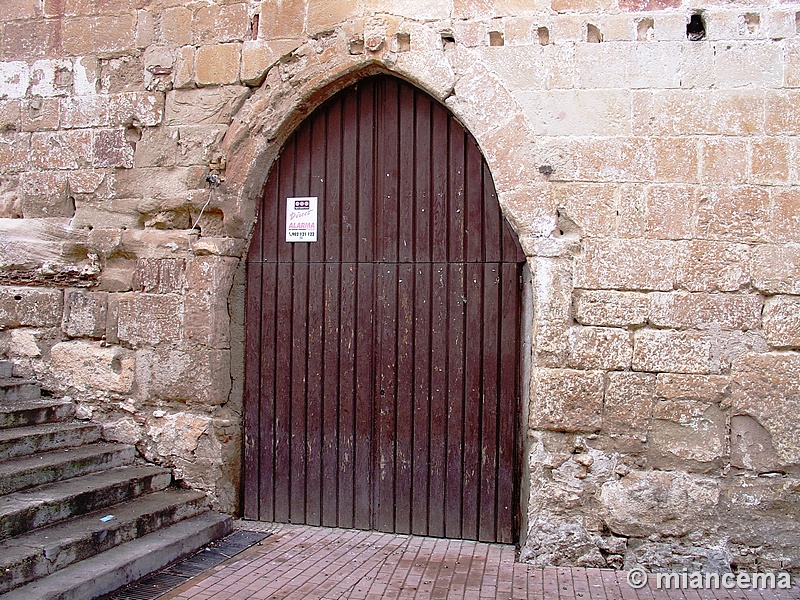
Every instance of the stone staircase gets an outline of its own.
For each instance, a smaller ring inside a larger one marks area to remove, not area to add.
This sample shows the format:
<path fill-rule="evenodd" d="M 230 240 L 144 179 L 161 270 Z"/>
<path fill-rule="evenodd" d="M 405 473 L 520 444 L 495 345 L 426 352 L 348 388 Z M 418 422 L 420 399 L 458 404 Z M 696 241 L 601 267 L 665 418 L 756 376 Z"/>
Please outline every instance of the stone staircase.
<path fill-rule="evenodd" d="M 42 396 L 38 382 L 13 376 L 11 362 L 0 360 L 0 594 L 4 600 L 68 599 L 91 600 L 160 569 L 232 531 L 232 518 L 209 510 L 204 493 L 173 488 L 171 471 L 139 460 L 133 446 L 102 441 L 100 426 L 74 420 L 75 404 Z"/>

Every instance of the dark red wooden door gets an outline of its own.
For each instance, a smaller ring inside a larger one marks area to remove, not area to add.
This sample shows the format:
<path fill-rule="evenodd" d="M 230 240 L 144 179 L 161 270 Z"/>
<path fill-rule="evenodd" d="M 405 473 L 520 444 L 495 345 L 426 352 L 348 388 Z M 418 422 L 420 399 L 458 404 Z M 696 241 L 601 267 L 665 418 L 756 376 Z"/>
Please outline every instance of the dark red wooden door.
<path fill-rule="evenodd" d="M 439 103 L 410 85 L 388 76 L 370 77 L 336 95 L 312 114 L 288 140 L 270 172 L 257 227 L 248 258 L 246 355 L 244 512 L 245 518 L 505 542 L 514 541 L 518 490 L 517 420 L 519 400 L 521 266 L 525 257 L 500 211 L 491 176 L 474 139 Z M 309 243 L 285 243 L 286 197 L 318 197 L 319 240 Z"/>

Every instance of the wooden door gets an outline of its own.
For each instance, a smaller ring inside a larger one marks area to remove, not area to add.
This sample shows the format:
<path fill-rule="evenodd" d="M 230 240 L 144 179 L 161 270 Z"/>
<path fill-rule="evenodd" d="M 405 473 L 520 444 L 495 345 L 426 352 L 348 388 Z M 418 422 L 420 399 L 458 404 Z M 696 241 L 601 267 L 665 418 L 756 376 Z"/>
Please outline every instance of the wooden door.
<path fill-rule="evenodd" d="M 388 76 L 371 77 L 337 94 L 313 113 L 288 140 L 270 172 L 248 260 L 246 336 L 244 516 L 251 519 L 505 542 L 515 541 L 519 489 L 518 422 L 520 391 L 520 280 L 524 256 L 512 231 L 501 215 L 490 173 L 474 139 L 442 105 L 407 83 Z M 285 243 L 286 198 L 318 197 L 318 241 Z"/>

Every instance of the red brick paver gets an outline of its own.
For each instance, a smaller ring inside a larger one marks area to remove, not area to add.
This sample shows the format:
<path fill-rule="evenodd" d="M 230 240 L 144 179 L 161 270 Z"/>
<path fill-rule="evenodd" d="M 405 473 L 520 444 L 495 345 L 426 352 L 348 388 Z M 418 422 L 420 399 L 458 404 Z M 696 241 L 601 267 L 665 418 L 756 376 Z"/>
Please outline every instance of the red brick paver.
<path fill-rule="evenodd" d="M 790 590 L 656 590 L 653 576 L 645 589 L 634 590 L 627 584 L 626 573 L 603 569 L 554 567 L 543 568 L 517 563 L 514 546 L 381 533 L 291 525 L 269 524 L 272 535 L 257 545 L 162 596 L 160 600 L 334 599 L 345 598 L 370 600 L 388 598 L 411 599 L 535 599 L 550 600 L 573 599 L 587 600 L 734 599 L 800 599 L 800 588 L 796 586 Z"/>

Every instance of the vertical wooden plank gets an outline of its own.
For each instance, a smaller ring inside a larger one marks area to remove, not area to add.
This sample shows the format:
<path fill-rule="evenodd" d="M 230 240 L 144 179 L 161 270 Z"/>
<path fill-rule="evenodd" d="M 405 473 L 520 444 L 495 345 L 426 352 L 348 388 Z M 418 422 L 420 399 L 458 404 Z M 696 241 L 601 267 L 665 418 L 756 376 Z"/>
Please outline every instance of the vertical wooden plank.
<path fill-rule="evenodd" d="M 375 183 L 376 193 L 376 236 L 375 243 L 377 251 L 376 259 L 385 262 L 396 262 L 398 257 L 399 209 L 398 203 L 399 159 L 399 92 L 397 79 L 383 78 L 378 89 L 378 105 L 380 109 L 377 113 L 375 172 L 378 179 Z"/>
<path fill-rule="evenodd" d="M 399 129 L 398 142 L 399 146 L 398 169 L 398 207 L 399 215 L 398 248 L 398 261 L 403 262 L 410 262 L 414 260 L 415 222 L 414 198 L 415 140 L 415 116 L 414 109 L 415 91 L 410 85 L 401 85 L 399 92 Z"/>
<path fill-rule="evenodd" d="M 360 529 L 369 529 L 374 526 L 372 516 L 372 493 L 374 448 L 373 447 L 373 395 L 374 391 L 373 368 L 373 335 L 374 268 L 372 263 L 362 263 L 357 265 L 355 384 L 355 457 L 354 526 Z"/>
<path fill-rule="evenodd" d="M 436 262 L 448 262 L 448 236 L 449 228 L 448 217 L 448 165 L 449 159 L 447 150 L 448 130 L 450 117 L 446 110 L 436 103 L 432 103 L 432 145 L 431 168 L 432 192 L 431 222 L 432 250 L 431 261 Z"/>
<path fill-rule="evenodd" d="M 294 162 L 292 166 L 294 173 L 294 183 L 292 196 L 297 197 L 311 196 L 311 163 L 312 159 L 311 132 L 313 119 L 309 118 L 300 125 L 294 134 L 296 149 Z M 310 243 L 304 242 L 289 243 L 292 247 L 292 256 L 294 261 L 300 263 L 308 262 L 310 255 Z M 281 223 L 285 228 L 285 220 Z M 284 197 L 283 202 L 285 206 L 286 199 Z"/>
<path fill-rule="evenodd" d="M 466 299 L 465 360 L 465 387 L 464 404 L 465 416 L 464 449 L 463 518 L 462 536 L 466 539 L 477 539 L 480 507 L 479 501 L 482 484 L 480 477 L 481 459 L 481 422 L 483 359 L 483 265 L 479 263 L 468 263 L 466 267 Z"/>
<path fill-rule="evenodd" d="M 325 225 L 328 220 L 326 190 L 326 167 L 327 163 L 326 150 L 328 142 L 327 137 L 327 110 L 319 110 L 314 112 L 308 120 L 310 125 L 309 188 L 308 196 L 318 198 L 317 233 L 317 241 L 303 244 L 308 247 L 308 260 L 312 262 L 322 262 L 325 258 L 325 247 L 327 232 Z"/>
<path fill-rule="evenodd" d="M 397 285 L 397 347 L 396 436 L 395 487 L 395 531 L 399 533 L 411 533 L 413 432 L 415 381 L 415 357 L 416 353 L 415 340 L 415 264 L 403 263 L 398 266 Z"/>
<path fill-rule="evenodd" d="M 325 261 L 341 261 L 342 229 L 342 204 L 341 189 L 343 164 L 342 143 L 342 111 L 343 101 L 341 97 L 337 97 L 330 105 L 327 114 L 326 160 L 324 180 L 324 219 L 318 222 L 319 231 L 324 235 Z"/>
<path fill-rule="evenodd" d="M 448 396 L 447 405 L 446 482 L 445 505 L 445 537 L 461 538 L 463 481 L 464 389 L 464 329 L 466 291 L 464 285 L 464 264 L 450 263 L 448 267 L 448 338 L 447 347 L 449 354 L 447 364 L 447 380 Z"/>
<path fill-rule="evenodd" d="M 482 170 L 483 158 L 475 140 L 471 135 L 467 134 L 465 175 L 466 183 L 465 203 L 466 207 L 466 220 L 465 233 L 466 237 L 465 260 L 469 262 L 481 262 L 483 258 L 484 231 L 483 216 L 484 205 L 483 200 L 483 193 Z"/>
<path fill-rule="evenodd" d="M 414 267 L 415 274 L 414 349 L 413 432 L 412 486 L 412 498 L 411 533 L 418 535 L 428 535 L 428 514 L 429 504 L 431 419 L 430 414 L 432 365 L 431 360 L 432 284 L 433 265 L 418 262 Z"/>
<path fill-rule="evenodd" d="M 280 160 L 276 159 L 271 169 L 267 182 L 259 213 L 257 226 L 258 237 L 261 241 L 261 247 L 258 260 L 273 261 L 277 260 L 278 254 L 278 243 L 280 236 L 279 232 L 278 219 L 280 168 Z"/>
<path fill-rule="evenodd" d="M 355 89 L 351 88 L 344 92 L 342 100 L 342 148 L 341 185 L 341 260 L 348 263 L 355 262 L 358 257 L 359 216 L 358 205 L 361 196 L 359 190 L 359 161 L 358 157 L 359 149 L 359 99 Z"/>
<path fill-rule="evenodd" d="M 396 263 L 375 264 L 376 278 L 376 297 L 375 308 L 377 320 L 375 337 L 376 351 L 376 382 L 375 447 L 377 453 L 375 467 L 375 527 L 382 531 L 394 531 L 395 479 L 396 404 L 397 400 L 396 383 L 398 358 L 397 353 L 397 305 L 398 269 Z"/>
<path fill-rule="evenodd" d="M 259 495 L 260 499 L 259 518 L 263 520 L 270 520 L 274 518 L 275 486 L 275 430 L 276 368 L 276 345 L 277 287 L 278 283 L 276 263 L 265 263 L 259 266 L 262 272 L 262 281 L 260 291 L 261 316 L 258 322 L 261 331 L 260 340 L 260 406 L 259 410 L 260 432 L 260 446 Z"/>
<path fill-rule="evenodd" d="M 333 266 L 341 273 L 340 299 L 338 299 L 340 315 L 338 381 L 333 383 L 338 385 L 339 400 L 338 409 L 338 470 L 337 523 L 339 527 L 355 528 L 354 512 L 355 484 L 356 417 L 356 371 L 357 367 L 356 354 L 356 334 L 358 323 L 358 313 L 356 303 L 356 290 L 358 285 L 357 268 L 356 262 Z M 372 335 L 368 329 L 363 335 Z"/>
<path fill-rule="evenodd" d="M 305 523 L 312 525 L 320 525 L 322 509 L 322 458 L 323 368 L 324 347 L 323 330 L 325 319 L 324 293 L 325 289 L 325 268 L 323 263 L 309 263 L 307 333 L 308 339 L 306 352 L 307 356 L 306 431 L 306 451 L 307 455 L 305 471 L 306 485 L 306 496 Z"/>
<path fill-rule="evenodd" d="M 306 455 L 307 386 L 308 316 L 308 262 L 296 260 L 293 264 L 293 301 L 291 321 L 292 325 L 291 400 L 290 476 L 291 480 L 290 510 L 289 521 L 295 523 L 304 523 L 306 516 L 306 470 L 307 466 Z"/>
<path fill-rule="evenodd" d="M 448 265 L 444 263 L 433 264 L 431 338 L 430 441 L 429 506 L 429 526 L 427 535 L 439 537 L 444 536 L 446 468 L 448 391 L 447 385 L 448 355 L 447 341 L 448 335 Z"/>
<path fill-rule="evenodd" d="M 278 160 L 278 178 L 276 202 L 277 216 L 275 224 L 277 255 L 275 259 L 279 262 L 290 262 L 293 258 L 293 250 L 294 244 L 285 241 L 286 237 L 286 198 L 295 196 L 295 176 L 293 168 L 296 161 L 296 139 L 293 135 L 286 142 Z M 269 226 L 265 222 L 265 227 Z M 265 230 L 265 239 L 267 234 Z"/>
<path fill-rule="evenodd" d="M 368 79 L 359 83 L 358 122 L 358 163 L 357 170 L 358 174 L 357 235 L 358 248 L 357 253 L 358 261 L 367 262 L 375 259 L 375 228 L 374 217 L 376 209 L 374 172 L 375 168 L 375 131 L 376 121 L 374 80 Z"/>
<path fill-rule="evenodd" d="M 339 389 L 340 331 L 340 282 L 342 267 L 339 263 L 326 263 L 320 267 L 324 269 L 323 312 L 322 376 L 321 467 L 321 525 L 334 528 L 337 524 L 338 471 L 340 467 L 338 458 L 339 444 L 339 406 L 340 398 Z"/>
<path fill-rule="evenodd" d="M 432 124 L 431 117 L 433 100 L 425 95 L 417 92 L 415 99 L 415 120 L 414 131 L 415 141 L 414 146 L 416 154 L 414 169 L 414 216 L 415 234 L 414 259 L 418 262 L 427 262 L 432 260 L 431 235 L 432 204 L 431 200 L 432 188 L 431 168 L 432 160 L 431 134 Z"/>
<path fill-rule="evenodd" d="M 503 367 L 501 375 L 498 402 L 499 427 L 498 446 L 498 498 L 497 541 L 503 543 L 514 543 L 518 471 L 516 463 L 517 451 L 515 417 L 518 412 L 520 355 L 519 357 L 520 322 L 519 299 L 520 295 L 519 280 L 521 269 L 517 263 L 504 263 L 498 266 L 501 272 L 501 288 L 500 363 Z"/>
<path fill-rule="evenodd" d="M 292 337 L 292 301 L 293 291 L 292 263 L 278 263 L 276 267 L 277 273 L 276 298 L 275 343 L 275 412 L 274 416 L 275 432 L 274 519 L 279 522 L 289 522 L 289 500 L 291 491 L 290 474 L 291 409 Z M 266 370 L 262 366 L 262 373 Z"/>
<path fill-rule="evenodd" d="M 497 463 L 497 436 L 498 422 L 497 407 L 499 368 L 498 360 L 499 354 L 498 332 L 500 321 L 499 316 L 500 294 L 498 270 L 497 264 L 484 264 L 483 319 L 484 334 L 483 341 L 483 375 L 482 388 L 483 404 L 481 418 L 482 453 L 481 458 L 481 484 L 479 536 L 480 541 L 496 541 Z"/>
<path fill-rule="evenodd" d="M 259 402 L 260 396 L 261 322 L 261 309 L 262 266 L 260 262 L 247 263 L 246 303 L 245 307 L 246 313 L 245 321 L 246 325 L 244 356 L 245 360 L 244 409 L 244 439 L 243 510 L 245 518 L 257 520 L 259 516 L 260 428 Z"/>
<path fill-rule="evenodd" d="M 484 260 L 489 263 L 494 263 L 502 261 L 503 229 L 502 216 L 488 167 L 484 161 L 482 169 L 483 179 L 484 232 L 483 230 L 485 251 Z"/>
<path fill-rule="evenodd" d="M 465 133 L 462 127 L 450 115 L 448 149 L 448 217 L 447 221 L 448 253 L 448 260 L 453 263 L 461 262 L 465 260 L 465 191 Z"/>

